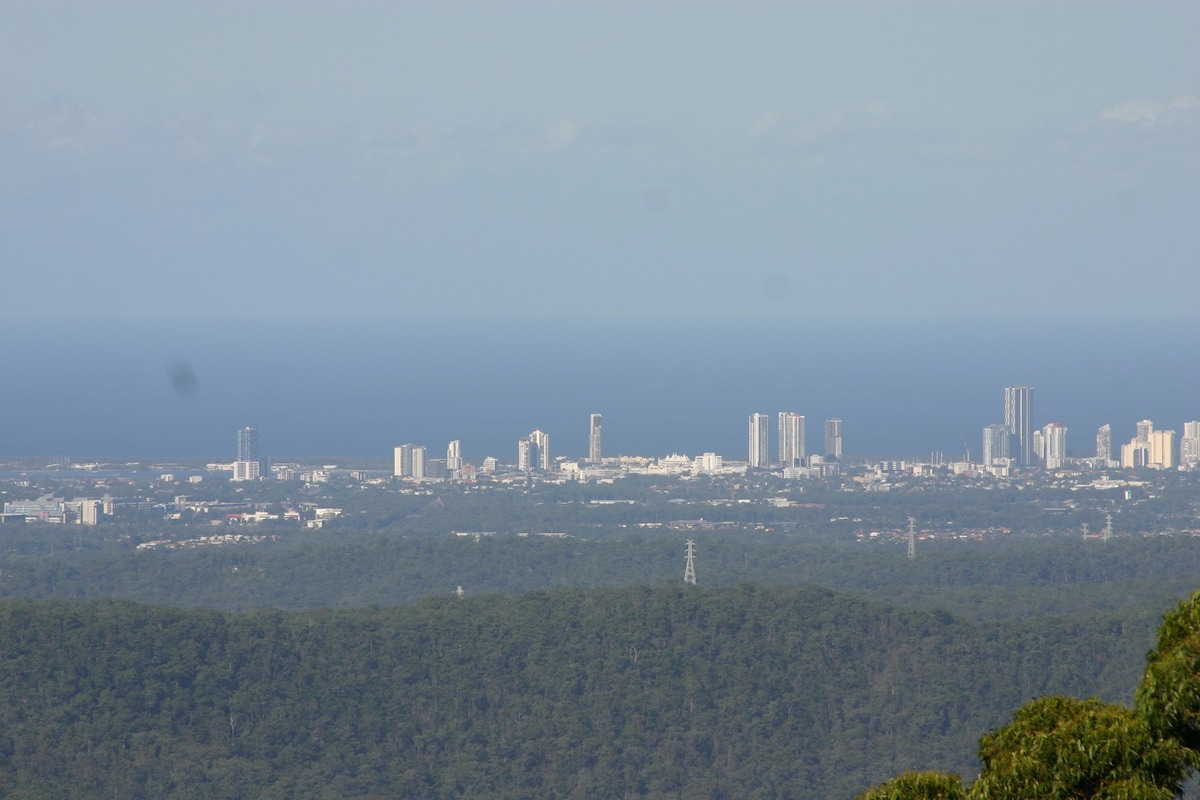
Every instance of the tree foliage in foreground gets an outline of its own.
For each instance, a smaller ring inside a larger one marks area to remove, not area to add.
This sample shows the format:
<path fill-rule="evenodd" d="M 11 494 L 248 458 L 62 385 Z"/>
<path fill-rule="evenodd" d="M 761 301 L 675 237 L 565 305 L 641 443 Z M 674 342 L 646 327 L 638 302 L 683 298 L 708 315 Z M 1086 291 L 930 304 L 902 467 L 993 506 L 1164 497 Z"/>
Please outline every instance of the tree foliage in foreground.
<path fill-rule="evenodd" d="M 906 773 L 859 796 L 861 800 L 919 800 L 937 797 L 963 797 L 969 800 L 1172 800 L 1191 770 L 1200 765 L 1200 593 L 1164 616 L 1157 648 L 1148 655 L 1148 664 L 1132 709 L 1091 699 L 1083 700 L 1058 696 L 1038 698 L 1021 707 L 1010 724 L 982 738 L 978 752 L 982 767 L 978 778 L 963 790 L 958 777 L 932 773 Z"/>

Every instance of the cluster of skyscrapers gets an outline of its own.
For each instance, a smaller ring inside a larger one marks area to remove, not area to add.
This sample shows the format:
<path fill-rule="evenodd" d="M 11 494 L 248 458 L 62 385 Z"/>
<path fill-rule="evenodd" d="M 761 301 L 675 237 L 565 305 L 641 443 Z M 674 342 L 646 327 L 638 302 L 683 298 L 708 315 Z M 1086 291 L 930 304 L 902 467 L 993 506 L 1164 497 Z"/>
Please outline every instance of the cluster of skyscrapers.
<path fill-rule="evenodd" d="M 1184 422 L 1182 438 L 1173 430 L 1157 430 L 1149 419 L 1137 422 L 1135 438 L 1115 449 L 1111 425 L 1103 425 L 1096 434 L 1096 458 L 1068 458 L 1066 426 L 1054 421 L 1039 428 L 1034 426 L 1034 388 L 1017 384 L 1004 389 L 1004 422 L 983 427 L 982 467 L 999 475 L 1011 467 L 1041 466 L 1047 469 L 1059 469 L 1082 460 L 1102 468 L 1200 469 L 1200 421 Z M 749 415 L 747 468 L 784 470 L 784 476 L 800 477 L 836 472 L 843 457 L 843 420 L 836 418 L 824 420 L 824 453 L 809 455 L 806 446 L 806 417 L 796 412 L 780 411 L 773 422 L 778 447 L 773 461 L 770 450 L 772 419 L 762 412 Z M 425 447 L 409 443 L 394 448 L 394 476 L 417 479 L 467 476 L 476 469 L 463 461 L 460 440 L 449 442 L 445 459 L 427 460 Z M 552 472 L 558 468 L 551 456 L 549 433 L 536 429 L 518 440 L 516 465 L 519 472 Z M 249 427 L 237 431 L 237 459 L 234 463 L 234 480 L 249 480 L 267 476 L 270 467 L 260 456 L 257 430 Z M 607 469 L 602 446 L 602 414 L 594 413 L 589 416 L 588 468 Z M 720 457 L 707 452 L 699 471 L 714 471 L 720 468 Z M 485 473 L 497 470 L 497 458 L 487 457 L 478 470 Z M 569 462 L 562 469 L 580 470 L 579 462 Z M 684 459 L 673 455 L 664 461 Z"/>
<path fill-rule="evenodd" d="M 983 430 L 983 465 L 987 468 L 1012 466 L 1027 467 L 1039 464 L 1048 469 L 1060 469 L 1068 463 L 1067 427 L 1055 421 L 1040 428 L 1033 427 L 1033 387 L 1023 386 L 1007 386 L 1004 391 L 1004 424 L 987 425 Z M 1175 430 L 1156 430 L 1150 419 L 1137 422 L 1135 438 L 1120 447 L 1119 459 L 1115 459 L 1111 425 L 1106 424 L 1100 427 L 1096 435 L 1095 465 L 1102 467 L 1173 469 L 1179 467 L 1190 469 L 1200 468 L 1200 422 L 1184 422 L 1184 434 L 1177 444 Z"/>
<path fill-rule="evenodd" d="M 1137 422 L 1135 437 L 1120 447 L 1120 466 L 1126 468 L 1172 469 L 1178 467 L 1194 469 L 1200 466 L 1200 421 L 1185 422 L 1183 436 L 1176 443 L 1177 433 L 1173 430 L 1157 430 L 1149 419 Z M 1097 434 L 1097 459 L 1101 456 L 1101 444 L 1108 448 L 1104 456 L 1107 460 L 1112 461 L 1111 431 L 1107 425 Z"/>
<path fill-rule="evenodd" d="M 426 460 L 426 447 L 412 444 L 404 444 L 394 449 L 394 476 L 399 477 L 421 479 L 432 477 L 462 478 L 464 469 L 474 469 L 463 462 L 460 440 L 454 440 L 448 444 L 445 462 Z M 518 440 L 516 461 L 518 470 L 524 472 L 551 472 L 554 468 L 550 446 L 550 434 L 541 430 L 536 430 Z M 594 465 L 602 462 L 602 414 L 590 414 L 589 427 L 589 461 Z M 482 461 L 481 472 L 493 472 L 497 466 L 497 459 L 489 457 Z"/>
<path fill-rule="evenodd" d="M 769 448 L 770 432 L 770 416 L 762 413 L 751 414 L 749 418 L 749 435 L 748 464 L 749 468 L 768 469 L 776 465 L 785 469 L 804 466 L 813 460 L 806 455 L 805 417 L 795 412 L 778 412 L 777 421 L 778 444 L 777 459 L 773 464 L 770 458 Z M 824 454 L 819 458 L 823 461 L 842 459 L 842 419 L 830 419 L 825 421 Z"/>

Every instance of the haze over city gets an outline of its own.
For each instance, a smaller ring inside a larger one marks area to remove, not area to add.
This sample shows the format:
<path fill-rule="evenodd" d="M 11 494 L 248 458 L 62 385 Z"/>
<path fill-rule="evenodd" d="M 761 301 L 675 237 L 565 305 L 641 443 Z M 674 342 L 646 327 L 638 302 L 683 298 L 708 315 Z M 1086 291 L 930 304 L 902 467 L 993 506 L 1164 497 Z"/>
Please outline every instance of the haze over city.
<path fill-rule="evenodd" d="M 0 793 L 85 799 L 192 800 L 196 797 L 610 798 L 769 797 L 875 800 L 1044 800 L 1047 786 L 1064 797 L 1181 797 L 1200 762 L 1200 589 L 1200 4 L 1193 2 L 510 2 L 0 1 L 0 333 Z"/>

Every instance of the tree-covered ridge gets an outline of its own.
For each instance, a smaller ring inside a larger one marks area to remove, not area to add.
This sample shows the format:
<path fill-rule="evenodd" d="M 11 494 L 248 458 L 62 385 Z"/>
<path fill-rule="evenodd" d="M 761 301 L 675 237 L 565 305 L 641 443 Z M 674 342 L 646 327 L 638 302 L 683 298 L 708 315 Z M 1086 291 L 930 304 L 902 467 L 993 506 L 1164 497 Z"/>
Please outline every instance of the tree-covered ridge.
<path fill-rule="evenodd" d="M 8 601 L 0 605 L 0 777 L 10 797 L 591 797 L 846 797 L 903 769 L 930 765 L 957 772 L 975 769 L 970 743 L 1031 696 L 1056 693 L 1126 697 L 1149 644 L 1148 630 L 1131 636 L 1122 618 L 970 624 L 945 614 L 897 610 L 817 589 L 737 587 L 718 589 L 640 588 L 538 592 L 515 598 L 437 599 L 406 607 L 233 614 L 168 609 L 121 602 Z"/>
<path fill-rule="evenodd" d="M 414 538 L 323 533 L 300 541 L 269 546 L 166 552 L 62 550 L 50 555 L 43 538 L 63 534 L 64 526 L 50 526 L 51 533 L 37 533 L 36 551 L 0 555 L 0 597 L 126 598 L 148 603 L 233 610 L 407 604 L 425 596 L 450 594 L 460 584 L 469 596 L 494 593 L 513 594 L 548 589 L 678 583 L 683 573 L 683 538 L 673 534 L 632 534 L 600 540 L 505 536 Z M 802 536 L 697 535 L 699 584 L 709 587 L 747 582 L 770 586 L 812 583 L 870 598 L 917 607 L 945 609 L 978 619 L 1150 609 L 1150 614 L 1189 594 L 1200 571 L 1200 537 L 1170 537 L 1104 542 L 1059 539 L 920 545 L 915 561 L 906 560 L 903 548 L 887 545 L 841 546 L 814 544 Z"/>

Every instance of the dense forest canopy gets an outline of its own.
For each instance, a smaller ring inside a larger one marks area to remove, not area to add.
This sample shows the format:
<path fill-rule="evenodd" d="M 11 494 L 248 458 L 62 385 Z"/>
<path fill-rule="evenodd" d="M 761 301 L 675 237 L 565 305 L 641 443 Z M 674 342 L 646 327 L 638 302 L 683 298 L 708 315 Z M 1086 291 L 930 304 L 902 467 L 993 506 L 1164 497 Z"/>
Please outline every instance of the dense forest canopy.
<path fill-rule="evenodd" d="M 55 526 L 50 535 L 61 537 L 52 553 L 43 533 L 25 532 L 30 541 L 23 547 L 9 538 L 10 551 L 0 563 L 0 597 L 126 598 L 157 604 L 225 609 L 339 607 L 412 602 L 425 596 L 450 595 L 461 585 L 469 596 L 556 588 L 678 584 L 683 574 L 683 539 L 678 534 L 636 533 L 596 540 L 527 536 L 407 537 L 346 533 L 320 533 L 269 545 L 144 552 L 118 548 L 74 548 L 67 526 Z M 923 608 L 939 608 L 977 619 L 1127 610 L 1153 615 L 1190 592 L 1200 571 L 1200 538 L 1162 537 L 1101 541 L 1057 538 L 923 544 L 911 562 L 902 547 L 885 544 L 850 546 L 813 543 L 800 536 L 697 534 L 699 584 L 713 586 L 752 582 L 762 585 L 819 585 L 869 598 Z"/>
<path fill-rule="evenodd" d="M 173 609 L 111 601 L 4 601 L 0 610 L 0 776 L 11 797 L 497 797 L 850 797 L 896 772 L 925 766 L 966 774 L 975 768 L 973 742 L 1032 696 L 1055 693 L 1128 700 L 1154 627 L 1122 616 L 973 623 L 939 612 L 907 611 L 813 588 L 739 586 L 710 589 L 644 587 L 533 592 L 517 597 L 443 598 L 402 607 L 241 613 Z"/>

